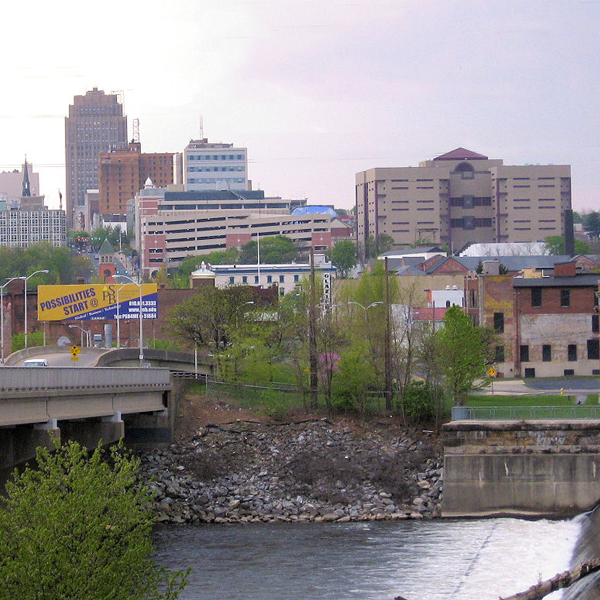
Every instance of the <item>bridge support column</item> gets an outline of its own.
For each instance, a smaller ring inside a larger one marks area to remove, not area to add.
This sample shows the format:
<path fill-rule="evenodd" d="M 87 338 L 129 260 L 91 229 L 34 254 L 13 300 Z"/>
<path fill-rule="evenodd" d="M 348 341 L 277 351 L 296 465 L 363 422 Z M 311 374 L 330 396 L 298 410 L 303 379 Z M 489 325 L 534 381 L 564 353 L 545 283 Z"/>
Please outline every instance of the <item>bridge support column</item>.
<path fill-rule="evenodd" d="M 49 449 L 54 449 L 53 440 L 56 437 L 60 438 L 60 429 L 56 428 L 48 428 L 24 426 L 22 427 L 4 428 L 0 429 L 0 469 L 8 469 L 35 458 L 37 447 L 45 447 Z"/>
<path fill-rule="evenodd" d="M 103 420 L 93 421 L 89 420 L 83 421 L 66 421 L 61 423 L 62 438 L 76 441 L 81 445 L 89 449 L 94 449 L 101 442 L 106 445 L 116 442 L 123 438 L 125 433 L 123 421 L 114 417 L 109 417 L 108 420 Z"/>

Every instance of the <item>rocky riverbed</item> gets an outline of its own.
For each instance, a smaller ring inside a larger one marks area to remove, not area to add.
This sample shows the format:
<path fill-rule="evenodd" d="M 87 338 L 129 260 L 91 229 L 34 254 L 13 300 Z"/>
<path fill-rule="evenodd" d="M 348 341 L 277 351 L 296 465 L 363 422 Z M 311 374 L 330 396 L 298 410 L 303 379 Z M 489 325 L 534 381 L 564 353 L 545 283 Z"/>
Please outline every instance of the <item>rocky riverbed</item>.
<path fill-rule="evenodd" d="M 432 434 L 385 423 L 376 423 L 365 426 L 320 419 L 284 424 L 243 421 L 204 425 L 190 437 L 173 445 L 167 450 L 155 450 L 142 456 L 141 472 L 156 494 L 156 509 L 159 522 L 184 523 L 230 523 L 284 521 L 322 521 L 341 522 L 365 520 L 434 518 L 440 515 L 442 487 L 442 454 L 440 444 Z"/>

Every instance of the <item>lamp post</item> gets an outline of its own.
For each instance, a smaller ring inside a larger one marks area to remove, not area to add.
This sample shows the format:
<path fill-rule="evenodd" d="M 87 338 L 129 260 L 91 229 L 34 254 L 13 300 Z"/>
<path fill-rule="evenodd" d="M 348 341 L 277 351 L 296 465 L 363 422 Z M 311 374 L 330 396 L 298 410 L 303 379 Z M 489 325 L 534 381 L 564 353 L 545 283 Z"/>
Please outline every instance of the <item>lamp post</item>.
<path fill-rule="evenodd" d="M 42 269 L 34 272 L 27 276 L 22 278 L 24 281 L 24 307 L 25 311 L 24 320 L 24 346 L 26 350 L 28 347 L 28 321 L 27 298 L 27 281 L 36 274 L 45 273 L 50 272 L 46 269 Z"/>
<path fill-rule="evenodd" d="M 123 287 L 124 287 L 128 284 L 121 284 L 116 291 L 116 310 L 117 332 L 117 349 L 120 349 L 120 323 L 121 317 L 120 312 L 119 293 Z M 121 274 L 120 277 L 124 277 Z"/>
<path fill-rule="evenodd" d="M 87 330 L 80 326 L 72 324 L 67 327 L 72 328 L 76 328 L 80 329 L 81 333 L 81 346 L 83 346 L 83 336 L 84 332 L 86 334 L 87 346 L 91 348 L 91 329 Z"/>
<path fill-rule="evenodd" d="M 365 320 L 366 318 L 367 312 L 371 307 L 383 304 L 383 301 L 380 301 L 374 302 L 367 306 L 366 307 L 359 303 L 354 301 L 350 301 L 346 304 L 352 305 L 356 305 L 363 309 L 365 312 Z"/>
<path fill-rule="evenodd" d="M 13 280 L 24 279 L 21 277 L 15 277 L 7 280 L 6 283 L 0 286 L 0 336 L 1 352 L 0 350 L 1 358 L 1 364 L 4 364 L 5 353 L 4 348 L 5 348 L 4 343 L 4 290 Z"/>
<path fill-rule="evenodd" d="M 123 275 L 119 275 L 119 278 L 126 279 L 131 283 L 139 287 L 139 355 L 140 367 L 142 367 L 144 359 L 143 348 L 143 315 L 142 311 L 143 295 L 143 284 L 140 282 L 135 282 L 132 278 Z"/>

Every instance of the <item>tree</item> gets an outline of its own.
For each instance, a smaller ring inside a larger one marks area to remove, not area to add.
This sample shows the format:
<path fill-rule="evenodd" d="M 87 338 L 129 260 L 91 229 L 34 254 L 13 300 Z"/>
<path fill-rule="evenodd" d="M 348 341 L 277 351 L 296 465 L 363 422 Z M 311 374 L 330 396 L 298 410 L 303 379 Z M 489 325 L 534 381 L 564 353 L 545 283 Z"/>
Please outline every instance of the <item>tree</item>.
<path fill-rule="evenodd" d="M 294 260 L 298 257 L 298 251 L 293 241 L 289 238 L 281 235 L 265 237 L 260 239 L 260 262 L 264 264 L 279 264 L 288 263 Z M 239 261 L 242 264 L 255 264 L 258 260 L 258 243 L 253 240 L 243 246 L 240 254 Z"/>
<path fill-rule="evenodd" d="M 486 372 L 486 362 L 488 354 L 480 329 L 474 325 L 470 316 L 463 312 L 460 307 L 454 306 L 447 310 L 444 320 L 444 326 L 436 335 L 436 341 L 439 348 L 437 355 L 439 363 L 439 368 L 443 376 L 442 384 L 453 400 L 454 405 L 462 405 L 470 391 L 482 387 L 488 382 L 484 379 Z M 483 379 L 483 383 L 479 385 L 475 383 L 478 379 Z"/>
<path fill-rule="evenodd" d="M 186 342 L 193 347 L 203 348 L 215 352 L 225 349 L 232 341 L 235 330 L 242 326 L 249 317 L 249 311 L 242 308 L 251 304 L 253 296 L 249 286 L 235 286 L 222 289 L 210 286 L 206 286 L 199 289 L 194 295 L 177 306 L 170 314 L 168 321 L 171 326 L 176 337 Z"/>
<path fill-rule="evenodd" d="M 380 234 L 377 236 L 370 236 L 366 239 L 365 246 L 366 259 L 375 258 L 380 255 L 391 250 L 394 245 L 394 241 L 392 237 L 387 234 Z"/>
<path fill-rule="evenodd" d="M 149 509 L 151 498 L 148 489 L 136 481 L 139 461 L 127 455 L 121 446 L 110 450 L 110 463 L 104 460 L 100 447 L 90 455 L 74 441 L 60 447 L 58 441 L 54 452 L 38 447 L 36 471 L 28 467 L 21 473 L 16 472 L 6 486 L 7 497 L 0 506 L 0 600 L 81 600 L 99 600 L 176 599 L 185 584 L 187 573 L 169 573 L 155 565 L 151 537 L 153 519 Z"/>
<path fill-rule="evenodd" d="M 333 263 L 339 271 L 341 278 L 345 279 L 347 276 L 349 271 L 357 265 L 357 253 L 355 244 L 349 240 L 341 240 L 335 244 L 331 252 L 331 259 Z"/>
<path fill-rule="evenodd" d="M 591 211 L 582 215 L 582 222 L 585 230 L 588 235 L 592 238 L 600 238 L 600 212 L 595 211 Z"/>
<path fill-rule="evenodd" d="M 543 239 L 548 251 L 551 255 L 565 255 L 565 244 L 563 236 L 550 236 Z M 576 255 L 585 254 L 591 254 L 591 246 L 584 241 L 576 239 L 574 245 L 575 253 Z"/>

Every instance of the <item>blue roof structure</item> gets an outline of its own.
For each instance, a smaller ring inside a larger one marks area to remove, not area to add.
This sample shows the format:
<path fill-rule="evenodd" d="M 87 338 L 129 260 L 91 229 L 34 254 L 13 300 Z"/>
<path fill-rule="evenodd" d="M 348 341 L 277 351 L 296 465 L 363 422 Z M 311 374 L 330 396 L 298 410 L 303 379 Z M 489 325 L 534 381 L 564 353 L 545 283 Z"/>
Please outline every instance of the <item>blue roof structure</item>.
<path fill-rule="evenodd" d="M 333 217 L 337 217 L 337 213 L 331 206 L 321 205 L 307 205 L 299 207 L 292 210 L 291 214 L 294 215 L 319 214 L 328 214 Z"/>

